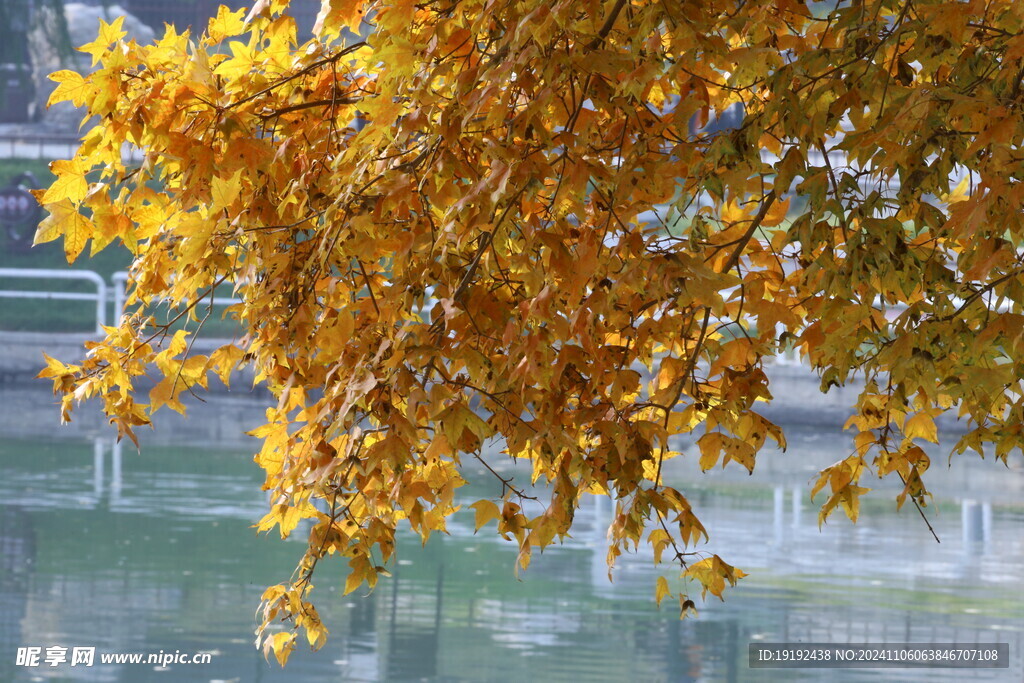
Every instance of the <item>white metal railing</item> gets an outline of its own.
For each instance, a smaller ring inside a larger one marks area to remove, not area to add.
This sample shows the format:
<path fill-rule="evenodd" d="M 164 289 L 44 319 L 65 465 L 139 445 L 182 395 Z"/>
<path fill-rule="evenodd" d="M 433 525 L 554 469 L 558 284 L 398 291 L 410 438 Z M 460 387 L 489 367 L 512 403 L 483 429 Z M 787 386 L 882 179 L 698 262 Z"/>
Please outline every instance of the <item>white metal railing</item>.
<path fill-rule="evenodd" d="M 117 271 L 111 275 L 111 281 L 112 285 L 114 310 L 117 317 L 115 322 L 119 322 L 125 311 L 126 291 L 126 287 L 129 275 L 126 271 Z M 212 301 L 213 305 L 220 305 L 227 306 L 242 302 L 239 299 L 231 297 L 220 297 L 214 296 Z"/>
<path fill-rule="evenodd" d="M 92 271 L 80 270 L 12 268 L 0 268 L 0 278 L 88 281 L 96 286 L 96 293 L 88 292 L 46 291 L 40 290 L 0 290 L 0 297 L 27 299 L 66 300 L 94 301 L 96 309 L 96 331 L 101 334 L 107 321 L 106 310 L 108 299 L 108 286 L 101 276 Z"/>
<path fill-rule="evenodd" d="M 117 321 L 120 322 L 121 318 L 124 314 L 128 273 L 125 271 L 117 271 L 111 275 L 111 279 L 113 294 L 114 310 L 117 317 Z"/>
<path fill-rule="evenodd" d="M 19 268 L 0 268 L 0 279 L 57 280 L 86 281 L 95 286 L 95 292 L 84 292 L 37 290 L 0 289 L 0 298 L 83 301 L 94 302 L 96 317 L 96 334 L 103 334 L 103 327 L 108 324 L 108 306 L 113 302 L 113 323 L 118 323 L 124 314 L 128 273 L 124 271 L 112 273 L 109 286 L 100 275 L 92 271 L 81 270 Z M 232 297 L 213 297 L 213 305 L 225 306 L 240 303 L 240 300 Z"/>
<path fill-rule="evenodd" d="M 59 159 L 72 159 L 81 145 L 81 139 L 74 135 L 32 135 L 2 134 L 0 138 L 0 158 L 21 159 L 32 159 L 48 161 Z M 126 143 L 122 147 L 122 161 L 126 163 L 140 163 L 144 157 L 144 151 Z"/>
<path fill-rule="evenodd" d="M 119 323 L 125 311 L 126 289 L 129 275 L 125 270 L 112 273 L 109 286 L 100 275 L 92 271 L 82 270 L 20 268 L 0 268 L 0 279 L 74 280 L 92 283 L 95 287 L 95 292 L 83 292 L 0 289 L 0 298 L 87 301 L 94 302 L 96 314 L 96 332 L 101 335 L 108 320 L 107 311 L 108 304 L 113 303 L 114 323 Z M 777 354 L 775 361 L 779 364 L 801 364 L 804 360 L 794 347 L 790 347 Z M 873 303 L 875 308 L 884 310 L 890 319 L 907 308 L 904 304 L 885 306 L 881 297 L 876 297 Z M 232 297 L 214 297 L 212 303 L 221 307 L 240 303 L 239 299 Z M 1012 304 L 1001 300 L 991 307 L 994 311 L 1003 312 L 1012 310 Z M 437 301 L 428 295 L 420 312 L 427 313 Z M 967 302 L 958 298 L 951 298 L 953 305 L 962 306 Z M 783 328 L 780 324 L 776 329 L 780 334 Z"/>

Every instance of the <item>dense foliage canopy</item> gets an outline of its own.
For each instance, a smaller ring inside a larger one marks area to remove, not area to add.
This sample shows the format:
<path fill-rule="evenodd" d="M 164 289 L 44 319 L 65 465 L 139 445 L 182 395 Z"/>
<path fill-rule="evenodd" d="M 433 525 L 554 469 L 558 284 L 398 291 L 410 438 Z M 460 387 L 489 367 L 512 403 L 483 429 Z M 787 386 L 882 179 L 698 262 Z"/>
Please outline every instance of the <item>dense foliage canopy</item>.
<path fill-rule="evenodd" d="M 617 501 L 607 560 L 645 543 L 704 591 L 719 595 L 743 573 L 700 547 L 706 532 L 685 495 L 661 481 L 663 462 L 677 456 L 752 469 L 767 439 L 784 446 L 782 431 L 757 412 L 772 396 L 763 365 L 792 346 L 821 374 L 823 390 L 855 380 L 864 386 L 849 422 L 852 454 L 823 471 L 812 489 L 827 492 L 821 519 L 838 507 L 855 520 L 867 473 L 902 480 L 899 502 L 927 503 L 925 442 L 936 442 L 935 417 L 953 409 L 968 426 L 956 448 L 1005 457 L 1022 442 L 1022 267 L 1024 4 L 1011 0 L 860 0 L 844 3 L 785 0 L 324 0 L 312 40 L 299 44 L 286 0 L 258 0 L 250 12 L 221 10 L 201 37 L 169 29 L 153 46 L 125 43 L 116 21 L 85 47 L 100 67 L 88 76 L 59 71 L 53 99 L 86 106 L 91 118 L 76 158 L 53 164 L 59 180 L 39 196 L 49 212 L 36 240 L 63 238 L 69 260 L 120 239 L 132 252 L 130 314 L 74 366 L 51 360 L 48 369 L 69 415 L 75 401 L 98 395 L 120 434 L 129 436 L 163 405 L 182 411 L 181 396 L 248 365 L 276 398 L 257 434 L 273 508 L 258 527 L 289 534 L 304 517 L 312 520 L 307 548 L 292 579 L 265 592 L 260 640 L 284 662 L 302 628 L 314 647 L 327 637 L 308 596 L 320 561 L 340 556 L 349 568 L 346 591 L 375 583 L 394 551 L 396 528 L 405 524 L 426 538 L 445 527 L 472 461 L 502 481 L 502 498 L 473 503 L 477 526 L 491 524 L 520 547 L 518 565 L 569 532 L 582 496 L 608 494 Z M 228 310 L 246 334 L 205 357 L 192 352 L 190 338 L 210 314 L 212 296 L 232 292 L 242 301 Z M 497 452 L 531 463 L 538 490 L 493 468 Z M 171 334 L 150 315 L 166 301 L 190 327 Z M 677 453 L 675 435 L 694 431 L 700 453 Z M 146 150 L 141 167 L 121 162 L 125 144 Z M 147 371 L 159 381 L 144 398 L 134 388 Z M 736 125 L 706 125 L 727 111 L 740 114 Z M 663 578 L 655 589 L 659 601 L 672 591 Z M 678 595 L 684 614 L 694 604 L 685 590 Z"/>

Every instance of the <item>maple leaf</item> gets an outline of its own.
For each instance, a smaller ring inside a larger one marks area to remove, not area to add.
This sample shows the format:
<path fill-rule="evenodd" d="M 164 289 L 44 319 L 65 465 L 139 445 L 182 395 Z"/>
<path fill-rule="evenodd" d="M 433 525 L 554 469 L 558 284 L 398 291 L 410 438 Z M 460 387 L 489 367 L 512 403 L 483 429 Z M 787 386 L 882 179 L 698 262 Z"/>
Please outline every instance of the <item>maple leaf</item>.
<path fill-rule="evenodd" d="M 86 169 L 80 159 L 57 160 L 50 163 L 50 170 L 57 178 L 38 198 L 41 204 L 52 204 L 66 199 L 75 204 L 79 203 L 85 198 L 88 191 L 88 183 L 85 176 Z"/>
<path fill-rule="evenodd" d="M 480 500 L 470 506 L 476 511 L 476 517 L 475 530 L 478 531 L 491 520 L 499 517 L 501 513 L 497 505 L 491 501 L 487 500 Z"/>
<path fill-rule="evenodd" d="M 92 65 L 95 66 L 105 54 L 113 44 L 125 37 L 127 34 L 122 28 L 124 21 L 124 16 L 117 16 L 114 21 L 108 24 L 102 17 L 99 21 L 99 33 L 96 40 L 81 46 L 76 49 L 92 56 Z"/>
<path fill-rule="evenodd" d="M 65 253 L 69 263 L 73 262 L 84 248 L 86 243 L 93 233 L 94 226 L 91 220 L 81 214 L 78 208 L 68 198 L 45 206 L 48 215 L 41 221 L 37 228 L 33 244 L 39 244 L 49 242 L 63 236 Z"/>
<path fill-rule="evenodd" d="M 70 101 L 74 106 L 79 107 L 83 106 L 91 94 L 92 89 L 88 81 L 78 72 L 70 70 L 61 70 L 48 75 L 49 79 L 59 83 L 47 100 L 47 107 L 62 101 Z"/>
<path fill-rule="evenodd" d="M 359 34 L 365 11 L 365 3 L 361 0 L 321 0 L 321 6 L 314 23 L 313 34 L 319 36 L 337 35 L 341 29 L 346 29 L 354 34 Z"/>
<path fill-rule="evenodd" d="M 922 438 L 933 443 L 938 443 L 936 426 L 933 420 L 928 414 L 920 413 L 908 419 L 904 427 L 904 433 L 909 438 Z"/>
<path fill-rule="evenodd" d="M 230 178 L 214 177 L 211 182 L 211 193 L 213 201 L 210 207 L 210 212 L 212 213 L 228 208 L 231 204 L 239 195 L 241 191 L 241 176 L 242 170 L 238 169 Z"/>
<path fill-rule="evenodd" d="M 231 10 L 226 5 L 219 5 L 216 17 L 210 18 L 207 35 L 212 43 L 219 43 L 229 37 L 238 36 L 246 31 L 246 22 L 244 18 L 246 14 L 245 9 Z"/>

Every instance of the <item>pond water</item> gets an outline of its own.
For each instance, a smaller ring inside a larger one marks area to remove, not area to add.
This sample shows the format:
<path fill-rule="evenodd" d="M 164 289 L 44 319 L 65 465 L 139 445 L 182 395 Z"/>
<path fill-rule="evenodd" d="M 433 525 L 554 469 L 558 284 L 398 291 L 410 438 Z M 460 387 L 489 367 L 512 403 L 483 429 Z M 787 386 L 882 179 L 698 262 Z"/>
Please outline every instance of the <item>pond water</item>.
<path fill-rule="evenodd" d="M 947 469 L 944 449 L 934 450 L 931 483 L 937 497 L 927 514 L 942 542 L 937 544 L 912 506 L 897 514 L 891 487 L 883 485 L 865 501 L 856 527 L 838 515 L 820 530 L 807 483 L 816 469 L 848 454 L 848 436 L 806 428 L 789 429 L 790 450 L 763 456 L 753 477 L 732 469 L 701 475 L 687 458 L 672 460 L 666 477 L 687 494 L 713 537 L 709 548 L 749 573 L 725 598 L 698 605 L 700 616 L 679 622 L 677 609 L 654 607 L 655 572 L 647 554 L 623 557 L 609 583 L 603 542 L 611 504 L 595 497 L 579 513 L 574 538 L 535 557 L 529 570 L 514 578 L 515 548 L 489 533 L 472 534 L 473 512 L 458 512 L 447 536 L 435 536 L 425 548 L 409 534 L 402 538 L 393 572 L 372 594 L 342 596 L 343 564 L 321 566 L 314 596 L 332 636 L 318 653 L 299 647 L 284 671 L 253 649 L 254 614 L 263 588 L 289 577 L 302 543 L 257 535 L 251 527 L 266 511 L 261 474 L 252 461 L 254 443 L 237 436 L 260 423 L 261 409 L 256 402 L 213 399 L 183 423 L 170 414 L 157 432 L 143 435 L 143 451 L 115 446 L 101 420 L 87 419 L 59 429 L 47 393 L 0 390 L 0 615 L 0 681 L 747 681 L 838 680 L 1019 681 L 1024 679 L 1024 470 L 964 456 Z M 1010 643 L 1010 668 L 966 671 L 953 669 L 751 670 L 746 662 L 750 642 Z M 92 646 L 101 652 L 211 652 L 209 665 L 172 665 L 16 666 L 17 647 Z M 489 475 L 480 471 L 463 491 L 467 502 L 495 493 Z"/>

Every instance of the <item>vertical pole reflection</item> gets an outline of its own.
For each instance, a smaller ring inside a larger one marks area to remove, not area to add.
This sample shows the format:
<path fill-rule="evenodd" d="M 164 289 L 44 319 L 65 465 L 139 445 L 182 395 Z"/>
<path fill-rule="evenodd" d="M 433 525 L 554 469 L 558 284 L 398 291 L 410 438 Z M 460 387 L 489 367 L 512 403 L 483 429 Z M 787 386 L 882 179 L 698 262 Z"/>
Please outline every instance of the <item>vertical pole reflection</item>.
<path fill-rule="evenodd" d="M 397 564 L 391 578 L 393 586 L 389 617 L 388 634 L 388 640 L 386 666 L 386 670 L 391 669 L 395 658 L 397 619 L 397 607 L 400 584 L 400 573 Z"/>
<path fill-rule="evenodd" d="M 352 595 L 346 656 L 348 663 L 348 676 L 362 680 L 376 680 L 379 676 L 381 663 L 386 657 L 380 645 L 380 638 L 378 612 L 376 607 L 378 592 L 373 592 L 368 595 Z M 397 574 L 394 583 L 397 583 Z"/>
<path fill-rule="evenodd" d="M 120 502 L 120 498 L 122 483 L 122 444 L 119 442 L 115 442 L 112 447 L 112 475 L 110 487 L 110 500 L 111 504 L 116 504 Z"/>
<path fill-rule="evenodd" d="M 608 567 L 605 554 L 599 550 L 606 546 L 608 541 L 608 532 L 614 513 L 614 504 L 610 496 L 600 495 L 590 495 L 590 509 L 592 513 L 592 526 L 589 533 L 589 554 L 590 582 L 592 586 L 606 588 L 608 583 Z"/>
<path fill-rule="evenodd" d="M 985 534 L 984 513 L 982 505 L 976 501 L 971 499 L 962 499 L 961 504 L 962 538 L 966 551 L 971 546 L 982 542 L 985 538 Z"/>
<path fill-rule="evenodd" d="M 443 605 L 444 566 L 443 560 L 439 565 L 436 583 L 435 602 L 434 634 L 439 646 L 439 636 L 441 624 Z"/>
<path fill-rule="evenodd" d="M 383 663 L 386 680 L 434 679 L 438 674 L 440 655 L 440 629 L 442 620 L 444 579 L 443 560 L 437 566 L 434 584 L 435 600 L 432 612 L 427 610 L 420 597 L 429 594 L 429 572 L 410 570 L 410 574 L 405 576 L 405 592 L 400 594 L 399 581 L 402 572 L 394 571 L 390 581 L 394 586 L 390 608 L 390 622 L 387 633 L 386 655 Z"/>
<path fill-rule="evenodd" d="M 105 444 L 101 438 L 97 437 L 94 441 L 93 455 L 94 461 L 93 487 L 97 505 L 99 505 L 102 495 L 103 487 Z"/>
<path fill-rule="evenodd" d="M 773 513 L 773 538 L 774 544 L 778 546 L 783 544 L 784 511 L 785 493 L 785 488 L 781 485 L 774 486 Z"/>
<path fill-rule="evenodd" d="M 675 683 L 693 683 L 698 680 L 697 676 L 701 665 L 700 656 L 701 646 L 695 642 L 692 628 L 683 629 L 683 621 L 679 619 L 673 619 L 668 621 L 666 656 L 666 679 Z"/>
<path fill-rule="evenodd" d="M 600 495 L 591 495 L 593 520 L 593 526 L 591 530 L 591 544 L 595 547 L 601 547 L 607 542 L 608 530 L 613 515 L 612 502 L 610 496 Z"/>
<path fill-rule="evenodd" d="M 738 626 L 736 620 L 734 619 L 728 622 L 727 627 L 726 650 L 727 648 L 726 667 L 726 680 L 730 683 L 735 683 L 739 680 L 738 675 L 739 668 L 738 663 L 743 654 L 740 647 Z"/>
<path fill-rule="evenodd" d="M 984 552 L 989 553 L 992 536 L 992 506 L 991 502 L 984 502 L 982 505 L 982 520 L 983 544 Z"/>
<path fill-rule="evenodd" d="M 800 487 L 794 487 L 791 492 L 792 498 L 792 527 L 794 530 L 798 530 L 801 524 L 802 502 L 802 491 Z"/>

